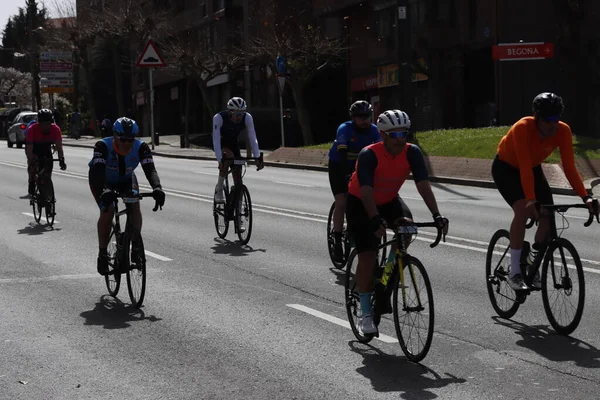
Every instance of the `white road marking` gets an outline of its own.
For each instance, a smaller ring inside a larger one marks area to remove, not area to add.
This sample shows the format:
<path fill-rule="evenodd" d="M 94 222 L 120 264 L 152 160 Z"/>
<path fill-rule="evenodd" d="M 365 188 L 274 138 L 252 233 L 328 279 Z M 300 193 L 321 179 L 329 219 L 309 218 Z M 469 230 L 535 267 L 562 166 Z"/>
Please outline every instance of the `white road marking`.
<path fill-rule="evenodd" d="M 290 182 L 278 181 L 272 181 L 275 183 L 283 184 L 287 185 L 303 187 L 313 187 L 313 185 L 309 185 L 294 183 Z"/>
<path fill-rule="evenodd" d="M 351 329 L 349 322 L 333 316 L 326 314 L 314 309 L 298 304 L 287 304 L 287 306 L 314 316 L 345 328 Z M 374 338 L 383 342 L 388 343 L 396 343 L 399 341 L 397 339 L 380 333 L 378 338 Z"/>
<path fill-rule="evenodd" d="M 35 218 L 34 214 L 32 213 L 22 212 L 22 214 L 30 217 Z M 55 219 L 54 224 L 56 224 L 60 223 L 60 222 L 56 220 Z M 40 222 L 45 221 L 45 217 L 43 217 L 40 221 Z"/>
<path fill-rule="evenodd" d="M 145 254 L 148 256 L 152 257 L 161 261 L 172 261 L 172 259 L 163 256 L 149 251 L 148 250 L 144 250 Z"/>
<path fill-rule="evenodd" d="M 289 217 L 316 222 L 327 223 L 327 216 L 319 214 L 305 212 L 263 205 L 253 204 L 253 209 L 260 212 Z M 209 203 L 213 203 L 212 196 L 172 189 L 164 189 L 167 194 L 174 196 L 193 200 L 197 200 Z M 440 242 L 441 245 L 479 252 L 483 253 L 487 253 L 487 249 L 447 242 Z M 482 245 L 487 247 L 488 242 L 451 236 L 446 237 L 450 239 Z M 61 172 L 52 172 L 61 175 L 75 177 L 88 180 L 87 175 Z M 600 261 L 589 260 L 581 258 L 581 261 L 587 263 L 600 266 Z M 1 164 L 25 168 L 23 165 L 2 161 L 0 161 Z M 583 267 L 585 271 L 593 273 L 600 274 L 600 270 Z M 421 230 L 420 233 L 429 236 L 434 236 L 437 234 Z M 417 240 L 431 243 L 433 241 L 417 236 Z M 145 190 L 151 190 L 151 187 L 144 185 L 139 186 Z M 572 218 L 587 219 L 583 217 L 570 216 L 567 218 Z"/>
<path fill-rule="evenodd" d="M 204 172 L 198 171 L 194 171 L 195 174 L 200 174 L 205 175 L 216 176 L 219 174 L 217 173 Z"/>

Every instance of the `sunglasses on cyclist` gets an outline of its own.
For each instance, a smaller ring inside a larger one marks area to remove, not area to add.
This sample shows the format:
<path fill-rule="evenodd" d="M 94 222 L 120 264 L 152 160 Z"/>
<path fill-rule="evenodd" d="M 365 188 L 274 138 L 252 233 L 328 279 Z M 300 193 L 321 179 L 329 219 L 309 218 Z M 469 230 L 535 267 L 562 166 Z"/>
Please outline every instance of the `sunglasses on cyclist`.
<path fill-rule="evenodd" d="M 134 138 L 131 138 L 119 137 L 119 141 L 127 143 L 132 143 L 134 140 Z"/>
<path fill-rule="evenodd" d="M 543 117 L 542 119 L 546 122 L 550 122 L 557 123 L 559 120 L 560 119 L 559 116 L 551 116 L 549 117 Z"/>
<path fill-rule="evenodd" d="M 386 135 L 394 139 L 402 138 L 406 138 L 408 135 L 408 131 L 406 130 L 402 131 L 389 131 L 385 132 Z"/>
<path fill-rule="evenodd" d="M 372 118 L 371 114 L 358 114 L 354 116 L 356 117 L 363 120 L 368 120 Z"/>
<path fill-rule="evenodd" d="M 245 113 L 245 112 L 233 112 L 231 113 L 233 117 L 241 117 L 246 114 Z"/>

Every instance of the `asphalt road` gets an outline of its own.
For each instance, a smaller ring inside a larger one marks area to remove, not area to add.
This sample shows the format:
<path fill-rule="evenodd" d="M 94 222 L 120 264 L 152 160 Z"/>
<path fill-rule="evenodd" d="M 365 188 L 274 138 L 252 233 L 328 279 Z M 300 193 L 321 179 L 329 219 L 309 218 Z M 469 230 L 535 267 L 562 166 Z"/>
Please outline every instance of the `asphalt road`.
<path fill-rule="evenodd" d="M 452 221 L 447 242 L 431 250 L 432 231 L 424 229 L 410 251 L 426 265 L 433 285 L 436 316 L 435 333 L 431 350 L 420 366 L 407 361 L 395 339 L 393 324 L 388 318 L 381 325 L 382 340 L 374 339 L 369 346 L 356 342 L 347 322 L 343 298 L 343 274 L 330 266 L 325 239 L 326 216 L 332 201 L 326 173 L 268 167 L 259 172 L 249 166 L 245 177 L 254 205 L 254 230 L 248 247 L 217 239 L 212 216 L 212 195 L 216 181 L 215 162 L 155 158 L 167 197 L 164 210 L 152 213 L 153 200 L 142 201 L 144 220 L 143 234 L 148 260 L 148 282 L 145 304 L 140 311 L 132 308 L 124 285 L 117 300 L 107 295 L 103 278 L 96 273 L 96 221 L 98 213 L 86 181 L 91 149 L 66 148 L 67 172 L 55 171 L 53 178 L 57 200 L 57 222 L 53 231 L 34 222 L 26 195 L 27 182 L 23 149 L 8 149 L 0 143 L 0 255 L 0 399 L 316 399 L 379 398 L 428 399 L 557 398 L 584 399 L 597 398 L 600 387 L 600 288 L 599 224 L 584 229 L 584 212 L 568 212 L 570 227 L 565 234 L 577 247 L 586 268 L 586 304 L 581 324 L 571 337 L 556 336 L 547 321 L 539 294 L 531 295 L 512 320 L 497 319 L 490 304 L 485 285 L 484 267 L 487 244 L 495 230 L 509 226 L 511 212 L 496 191 L 462 186 L 434 185 L 442 213 Z M 416 218 L 427 221 L 431 218 L 411 181 L 401 191 Z M 575 198 L 556 196 L 556 202 L 577 202 Z M 140 167 L 140 182 L 147 184 Z"/>

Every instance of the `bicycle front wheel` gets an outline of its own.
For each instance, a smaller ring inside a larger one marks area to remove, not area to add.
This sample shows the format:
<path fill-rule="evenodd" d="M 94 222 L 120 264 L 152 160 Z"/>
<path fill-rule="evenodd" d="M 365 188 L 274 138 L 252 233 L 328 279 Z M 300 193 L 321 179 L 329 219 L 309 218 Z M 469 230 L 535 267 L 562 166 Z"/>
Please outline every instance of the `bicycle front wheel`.
<path fill-rule="evenodd" d="M 229 226 L 229 221 L 226 214 L 227 207 L 226 203 L 219 203 L 213 202 L 213 214 L 215 226 L 218 235 L 221 239 L 225 238 L 228 232 Z"/>
<path fill-rule="evenodd" d="M 143 241 L 140 233 L 137 230 L 133 229 L 126 233 L 125 244 L 124 248 L 126 255 L 124 258 L 129 260 L 129 268 L 127 268 L 127 279 L 129 296 L 132 303 L 137 308 L 141 307 L 144 299 L 146 287 L 146 262 Z"/>
<path fill-rule="evenodd" d="M 252 223 L 253 219 L 251 199 L 248 189 L 245 185 L 242 185 L 239 204 L 235 204 L 235 211 L 238 237 L 242 245 L 246 245 L 250 239 L 252 231 Z"/>
<path fill-rule="evenodd" d="M 507 280 L 509 275 L 509 270 L 511 263 L 509 250 L 510 246 L 509 232 L 501 228 L 494 234 L 489 244 L 486 257 L 486 281 L 489 298 L 492 305 L 498 316 L 507 319 L 511 318 L 517 311 L 520 305 L 518 301 L 515 293 L 510 287 Z"/>
<path fill-rule="evenodd" d="M 335 268 L 339 269 L 343 269 L 346 264 L 348 257 L 350 253 L 350 249 L 349 238 L 347 238 L 348 233 L 346 230 L 346 225 L 345 220 L 342 232 L 342 244 L 344 247 L 343 252 L 343 256 L 341 261 L 336 261 L 335 256 L 335 240 L 333 232 L 333 216 L 335 209 L 335 202 L 333 202 L 330 208 L 327 225 L 327 240 L 329 255 L 332 263 Z"/>
<path fill-rule="evenodd" d="M 55 217 L 55 195 L 52 180 L 48 179 L 44 186 L 45 186 L 44 192 L 45 198 L 45 213 L 46 219 L 48 226 L 52 227 L 54 223 Z"/>
<path fill-rule="evenodd" d="M 118 261 L 117 257 L 118 253 L 117 248 L 120 234 L 117 232 L 115 232 L 115 225 L 113 224 L 111 231 L 107 248 L 107 252 L 109 260 L 108 264 L 109 266 L 109 273 L 105 277 L 105 281 L 108 291 L 111 296 L 116 297 L 118 293 L 120 288 L 121 278 L 121 273 L 117 271 L 118 269 Z"/>
<path fill-rule="evenodd" d="M 38 223 L 40 223 L 42 215 L 42 206 L 40 194 L 39 189 L 36 184 L 36 187 L 34 195 L 31 201 L 31 203 L 33 210 L 34 220 Z"/>
<path fill-rule="evenodd" d="M 424 266 L 418 259 L 409 256 L 405 258 L 407 263 L 398 275 L 397 282 L 394 288 L 393 297 L 394 302 L 393 309 L 395 327 L 401 348 L 408 359 L 414 362 L 420 362 L 427 354 L 430 348 L 433 336 L 434 326 L 434 304 L 431 284 Z"/>
<path fill-rule="evenodd" d="M 584 307 L 585 295 L 585 288 L 584 273 L 580 258 L 573 244 L 563 238 L 558 238 L 550 244 L 545 256 L 542 268 L 542 296 L 545 312 L 550 323 L 557 333 L 564 335 L 569 335 L 576 329 L 581 319 Z"/>
<path fill-rule="evenodd" d="M 357 340 L 362 343 L 368 343 L 373 339 L 373 335 L 366 335 L 361 332 L 359 328 L 359 321 L 362 315 L 359 292 L 358 293 L 356 278 L 356 274 L 358 263 L 358 257 L 355 250 L 353 250 L 350 255 L 346 266 L 345 287 L 345 301 L 348 319 L 352 330 Z"/>

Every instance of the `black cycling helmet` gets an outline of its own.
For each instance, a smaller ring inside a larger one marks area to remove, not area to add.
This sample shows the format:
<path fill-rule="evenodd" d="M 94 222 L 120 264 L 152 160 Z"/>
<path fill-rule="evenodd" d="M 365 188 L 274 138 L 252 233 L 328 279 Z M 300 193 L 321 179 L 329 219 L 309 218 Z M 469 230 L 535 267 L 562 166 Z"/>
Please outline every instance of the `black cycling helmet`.
<path fill-rule="evenodd" d="M 372 108 L 371 104 L 366 101 L 362 100 L 359 100 L 355 102 L 350 106 L 349 112 L 352 117 L 358 116 L 362 116 L 371 115 L 373 111 L 373 106 Z"/>
<path fill-rule="evenodd" d="M 49 122 L 54 123 L 54 116 L 52 111 L 48 109 L 40 109 L 37 114 L 37 118 L 38 122 Z"/>
<path fill-rule="evenodd" d="M 561 97 L 553 93 L 547 92 L 538 94 L 533 101 L 532 108 L 534 116 L 543 118 L 558 117 L 562 115 L 564 108 L 563 102 Z"/>

